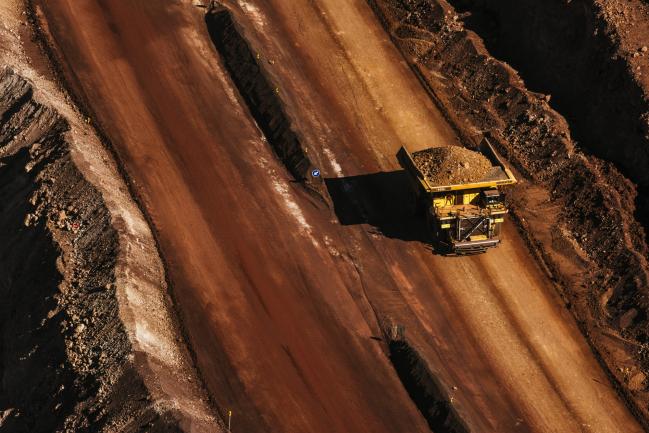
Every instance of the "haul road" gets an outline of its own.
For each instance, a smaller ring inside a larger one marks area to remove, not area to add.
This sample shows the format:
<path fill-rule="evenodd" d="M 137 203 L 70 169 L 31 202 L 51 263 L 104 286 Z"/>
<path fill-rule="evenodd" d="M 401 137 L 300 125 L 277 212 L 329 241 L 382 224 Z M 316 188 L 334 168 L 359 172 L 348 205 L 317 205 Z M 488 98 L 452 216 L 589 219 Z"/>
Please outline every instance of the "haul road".
<path fill-rule="evenodd" d="M 409 394 L 390 359 L 390 324 L 405 328 L 404 341 L 424 364 L 429 381 L 436 383 L 445 408 L 472 431 L 596 432 L 642 431 L 614 390 L 570 315 L 557 298 L 552 282 L 537 265 L 517 230 L 506 224 L 501 232 L 506 238 L 493 253 L 457 259 L 431 254 L 424 241 L 429 229 L 393 210 L 383 214 L 382 193 L 392 194 L 398 204 L 407 194 L 380 174 L 402 170 L 395 155 L 403 145 L 412 154 L 433 146 L 458 145 L 461 141 L 414 76 L 365 1 L 223 1 L 268 82 L 273 84 L 288 122 L 306 156 L 329 179 L 347 179 L 356 185 L 343 198 L 368 219 L 386 227 L 383 235 L 368 223 L 340 225 L 333 211 L 299 184 L 255 122 L 253 110 L 234 78 L 222 52 L 209 27 L 218 23 L 187 1 L 91 1 L 58 0 L 36 2 L 70 89 L 86 104 L 115 149 L 156 231 L 177 307 L 205 385 L 220 413 L 233 410 L 233 425 L 242 431 L 330 432 L 427 432 L 432 422 L 421 413 L 421 402 Z M 480 199 L 477 209 L 489 210 L 492 186 L 472 188 Z"/>

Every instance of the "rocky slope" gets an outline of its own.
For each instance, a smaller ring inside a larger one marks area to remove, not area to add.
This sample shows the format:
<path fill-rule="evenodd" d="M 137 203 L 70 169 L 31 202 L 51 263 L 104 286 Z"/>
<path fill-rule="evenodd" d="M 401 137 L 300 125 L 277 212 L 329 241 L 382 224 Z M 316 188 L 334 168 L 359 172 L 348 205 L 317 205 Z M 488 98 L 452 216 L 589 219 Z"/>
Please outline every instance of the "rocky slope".
<path fill-rule="evenodd" d="M 110 225 L 110 216 L 97 191 L 85 181 L 72 162 L 63 136 L 68 124 L 54 111 L 33 101 L 30 84 L 6 68 L 0 77 L 1 122 L 0 126 L 1 232 L 0 253 L 2 310 L 0 314 L 2 338 L 2 382 L 0 406 L 4 412 L 0 429 L 6 431 L 45 432 L 61 430 L 81 431 L 111 425 L 131 426 L 134 431 L 149 423 L 164 427 L 169 422 L 154 411 L 147 392 L 129 360 L 131 348 L 118 315 L 113 272 L 118 244 L 115 232 Z M 131 394 L 130 399 L 121 399 L 115 394 L 124 392 Z"/>
<path fill-rule="evenodd" d="M 461 12 L 467 27 L 474 30 L 483 38 L 488 49 L 497 57 L 508 62 L 521 73 L 529 87 L 552 95 L 551 105 L 569 119 L 572 136 L 587 151 L 603 159 L 614 162 L 621 172 L 639 186 L 637 216 L 646 228 L 649 224 L 649 135 L 649 16 L 649 4 L 641 0 L 590 0 L 575 2 L 556 0 L 544 2 L 506 0 L 498 2 L 450 0 Z"/>
<path fill-rule="evenodd" d="M 134 351 L 120 313 L 115 274 L 119 245 L 117 232 L 111 225 L 111 215 L 97 189 L 86 180 L 72 160 L 66 136 L 69 123 L 56 111 L 35 101 L 31 84 L 10 69 L 0 72 L 0 295 L 3 301 L 0 305 L 0 431 L 13 432 L 96 431 L 179 431 L 181 427 L 177 411 L 159 404 L 145 385 L 138 363 L 142 362 Z"/>

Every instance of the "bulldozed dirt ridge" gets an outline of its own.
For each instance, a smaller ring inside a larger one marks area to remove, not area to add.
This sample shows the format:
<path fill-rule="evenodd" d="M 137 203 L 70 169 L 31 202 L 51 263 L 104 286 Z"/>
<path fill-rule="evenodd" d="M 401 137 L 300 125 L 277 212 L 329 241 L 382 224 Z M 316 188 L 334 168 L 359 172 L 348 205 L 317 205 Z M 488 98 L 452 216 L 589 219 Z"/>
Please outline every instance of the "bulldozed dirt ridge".
<path fill-rule="evenodd" d="M 500 150 L 535 186 L 519 188 L 512 196 L 519 223 L 563 288 L 565 298 L 610 373 L 620 385 L 621 392 L 643 419 L 647 419 L 646 361 L 645 348 L 648 277 L 647 249 L 642 226 L 635 217 L 636 188 L 614 165 L 582 153 L 571 140 L 568 123 L 548 105 L 549 97 L 527 91 L 517 73 L 490 55 L 478 35 L 465 29 L 460 17 L 488 37 L 490 46 L 524 68 L 524 73 L 533 83 L 557 94 L 557 107 L 568 113 L 577 135 L 588 149 L 618 163 L 620 168 L 642 184 L 640 173 L 647 147 L 637 126 L 642 117 L 637 111 L 645 98 L 637 87 L 640 69 L 628 67 L 613 39 L 615 30 L 628 36 L 628 29 L 607 13 L 621 5 L 592 5 L 588 2 L 556 2 L 528 8 L 527 2 L 504 2 L 496 6 L 481 2 L 453 1 L 467 14 L 461 14 L 442 1 L 403 2 L 386 0 L 371 3 L 394 40 L 433 96 L 443 106 L 450 107 L 449 116 L 470 142 L 474 131 L 483 131 L 492 135 Z M 647 15 L 639 12 L 640 5 L 629 2 L 622 10 L 632 13 L 637 23 Z M 610 81 L 619 82 L 625 91 L 611 90 Z M 619 52 L 615 60 L 604 58 L 612 52 Z M 631 55 L 626 59 L 635 63 L 640 55 Z M 542 57 L 544 67 L 537 67 Z M 588 97 L 578 97 L 580 91 Z"/>
<path fill-rule="evenodd" d="M 649 175 L 646 169 L 649 165 L 649 50 L 646 30 L 649 23 L 649 5 L 642 0 L 626 1 L 599 1 L 595 0 L 575 2 L 550 1 L 543 5 L 522 1 L 497 2 L 451 0 L 467 27 L 477 32 L 484 40 L 488 49 L 497 57 L 508 62 L 519 71 L 529 87 L 552 96 L 549 104 L 569 119 L 572 136 L 585 151 L 612 162 L 628 178 L 639 186 L 636 215 L 645 228 L 649 227 Z"/>
<path fill-rule="evenodd" d="M 232 68 L 218 21 L 187 1 L 143 2 L 57 0 L 36 2 L 49 42 L 68 85 L 112 144 L 156 232 L 176 303 L 205 384 L 221 415 L 233 411 L 233 426 L 242 431 L 330 432 L 521 432 L 641 432 L 641 428 L 617 394 L 572 317 L 558 297 L 552 281 L 527 247 L 528 240 L 508 224 L 504 244 L 494 254 L 458 259 L 432 255 L 425 223 L 406 214 L 405 180 L 394 155 L 404 143 L 412 150 L 471 141 L 474 131 L 455 121 L 469 105 L 457 106 L 439 97 L 433 102 L 367 3 L 360 1 L 225 1 L 240 48 L 240 59 L 253 58 Z M 575 155 L 567 138 L 526 158 L 525 135 L 506 156 L 533 179 L 521 194 L 525 200 L 567 166 Z M 325 178 L 306 187 L 298 181 L 290 154 L 304 156 Z M 264 81 L 276 95 L 272 98 L 250 98 Z M 548 170 L 548 154 L 568 147 L 571 156 L 560 154 Z M 282 143 L 299 143 L 300 152 L 284 152 Z M 523 99 L 532 98 L 521 85 L 517 94 Z M 431 24 L 435 9 L 423 9 Z M 506 150 L 503 137 L 497 137 L 501 151 Z M 510 127 L 510 139 L 522 132 Z"/>
<path fill-rule="evenodd" d="M 219 431 L 219 424 L 208 406 L 180 333 L 166 290 L 161 264 L 149 227 L 130 197 L 112 159 L 87 124 L 56 85 L 25 21 L 28 14 L 20 2 L 9 0 L 0 4 L 0 225 L 0 389 L 0 432 L 100 431 L 108 432 L 200 430 Z"/>

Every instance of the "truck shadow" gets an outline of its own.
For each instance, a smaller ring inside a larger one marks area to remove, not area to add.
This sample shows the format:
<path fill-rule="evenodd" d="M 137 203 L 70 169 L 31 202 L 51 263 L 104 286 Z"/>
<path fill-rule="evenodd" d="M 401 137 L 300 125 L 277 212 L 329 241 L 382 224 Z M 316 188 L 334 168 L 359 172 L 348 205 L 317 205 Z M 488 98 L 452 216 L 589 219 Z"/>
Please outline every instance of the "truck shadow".
<path fill-rule="evenodd" d="M 334 210 L 341 225 L 354 225 L 367 224 L 372 226 L 385 237 L 409 241 L 417 241 L 432 246 L 432 239 L 423 215 L 415 215 L 412 194 L 407 173 L 403 170 L 388 172 L 382 172 L 338 178 L 324 178 L 325 184 L 334 206 Z"/>

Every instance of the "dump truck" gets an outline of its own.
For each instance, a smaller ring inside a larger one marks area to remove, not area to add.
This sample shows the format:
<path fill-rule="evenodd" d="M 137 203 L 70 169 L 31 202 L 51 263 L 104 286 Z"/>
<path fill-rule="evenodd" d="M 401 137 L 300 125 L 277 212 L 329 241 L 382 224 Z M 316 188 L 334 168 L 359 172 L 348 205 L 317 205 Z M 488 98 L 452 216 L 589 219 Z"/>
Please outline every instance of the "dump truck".
<path fill-rule="evenodd" d="M 425 213 L 428 226 L 432 234 L 436 249 L 445 254 L 455 254 L 459 255 L 481 253 L 500 244 L 501 226 L 508 211 L 504 202 L 504 196 L 501 190 L 503 186 L 516 184 L 516 180 L 513 174 L 503 163 L 496 153 L 486 136 L 479 145 L 480 161 L 487 161 L 487 166 L 478 173 L 479 179 L 453 179 L 449 182 L 453 169 L 442 166 L 447 162 L 443 161 L 431 168 L 430 156 L 425 165 L 417 155 L 427 152 L 433 155 L 438 148 L 429 148 L 412 154 L 403 146 L 397 154 L 398 161 L 409 175 L 414 208 Z M 450 183 L 440 183 L 431 173 L 442 173 L 441 178 Z M 463 148 L 463 152 L 473 152 Z"/>

